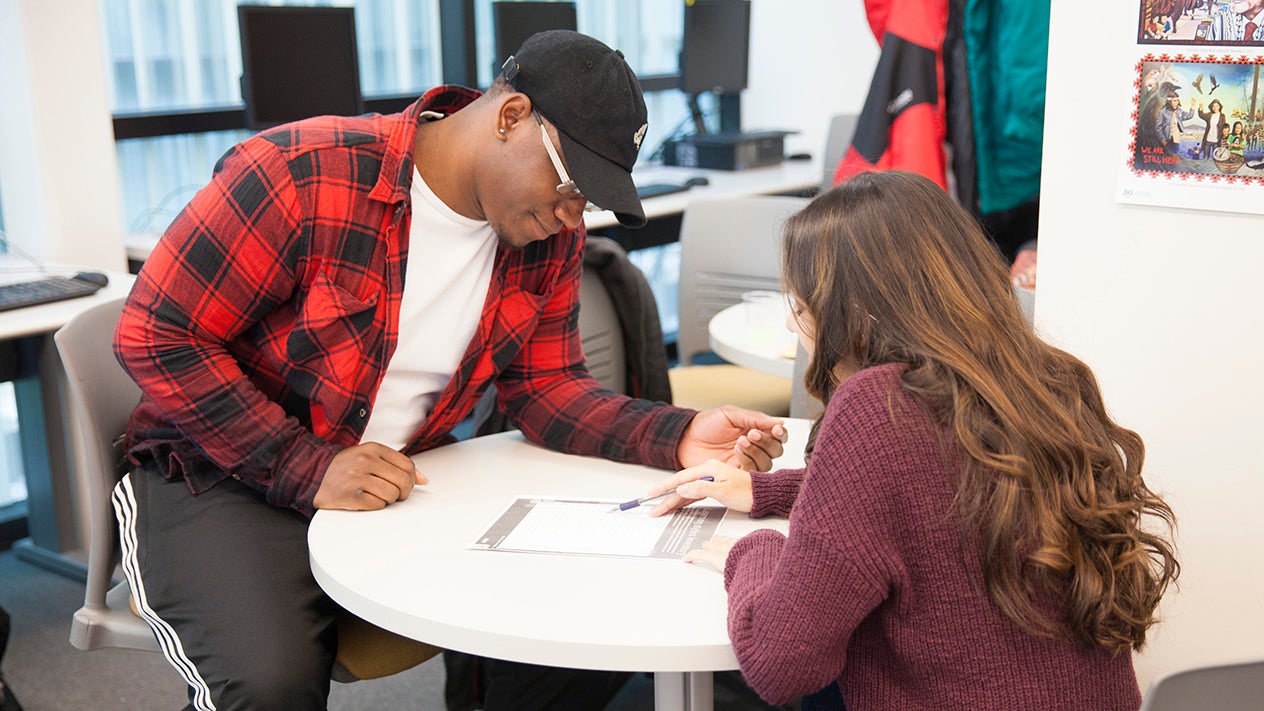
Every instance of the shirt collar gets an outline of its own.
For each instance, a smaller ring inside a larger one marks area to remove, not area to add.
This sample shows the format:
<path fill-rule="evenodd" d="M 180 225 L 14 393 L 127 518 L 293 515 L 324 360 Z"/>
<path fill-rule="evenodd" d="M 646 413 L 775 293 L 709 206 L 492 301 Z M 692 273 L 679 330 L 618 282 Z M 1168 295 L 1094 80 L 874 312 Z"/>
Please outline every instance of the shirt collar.
<path fill-rule="evenodd" d="M 413 146 L 418 125 L 424 119 L 422 115 L 426 111 L 448 116 L 465 107 L 481 95 L 478 91 L 455 85 L 441 85 L 427 91 L 420 98 L 401 113 L 396 115 L 396 122 L 387 143 L 378 182 L 370 193 L 370 198 L 390 203 L 408 201 L 414 163 Z"/>

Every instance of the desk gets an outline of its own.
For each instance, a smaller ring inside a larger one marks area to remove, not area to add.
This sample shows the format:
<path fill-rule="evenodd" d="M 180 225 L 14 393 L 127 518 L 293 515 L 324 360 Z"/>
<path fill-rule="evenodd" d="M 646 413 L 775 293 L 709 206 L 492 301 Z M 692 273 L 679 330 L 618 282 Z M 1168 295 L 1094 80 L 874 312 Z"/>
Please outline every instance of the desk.
<path fill-rule="evenodd" d="M 740 303 L 721 310 L 708 323 L 709 343 L 712 351 L 730 363 L 780 377 L 790 378 L 794 376 L 795 358 L 791 354 L 795 353 L 796 336 L 785 327 L 785 311 L 776 322 L 760 327 L 759 332 L 765 334 L 763 338 L 756 337 L 749 323 L 746 304 Z"/>
<path fill-rule="evenodd" d="M 710 709 L 712 671 L 738 668 L 726 629 L 727 599 L 721 574 L 677 561 L 510 553 L 467 549 L 514 497 L 524 494 L 633 499 L 667 474 L 663 470 L 553 452 L 527 443 L 518 431 L 510 431 L 438 448 L 413 457 L 432 483 L 415 491 L 408 499 L 371 513 L 320 510 L 313 519 L 308 538 L 312 571 L 320 586 L 343 607 L 386 629 L 442 647 L 500 659 L 572 668 L 655 672 L 656 709 Z M 785 519 L 752 520 L 741 514 L 729 514 L 719 527 L 723 535 L 742 535 L 758 528 L 787 529 Z M 800 466 L 809 423 L 803 420 L 788 420 L 793 451 L 777 461 L 780 466 Z"/>
<path fill-rule="evenodd" d="M 700 198 L 715 198 L 736 197 L 765 194 L 784 194 L 799 193 L 819 187 L 821 172 L 819 160 L 803 161 L 787 161 L 777 165 L 738 171 L 709 170 L 655 165 L 634 168 L 633 179 L 639 185 L 658 183 L 683 183 L 690 178 L 700 176 L 708 178 L 708 184 L 693 187 L 685 191 L 646 199 L 641 203 L 648 220 L 667 216 L 682 214 L 691 201 Z M 585 225 L 590 230 L 616 226 L 618 221 L 610 211 L 585 213 Z"/>
<path fill-rule="evenodd" d="M 14 386 L 19 424 L 20 443 L 28 492 L 28 537 L 14 544 L 17 557 L 57 572 L 84 580 L 86 573 L 86 542 L 80 539 L 89 519 L 87 483 L 73 475 L 72 450 L 65 416 L 65 377 L 51 335 L 74 316 L 91 306 L 127 295 L 135 278 L 129 274 L 109 271 L 110 283 L 94 295 L 0 313 L 0 346 L 15 356 Z M 38 276 L 36 271 L 18 274 L 12 271 L 30 264 L 9 255 L 0 255 L 0 278 L 14 283 Z M 50 274 L 72 274 L 79 269 L 64 265 L 49 265 Z"/>

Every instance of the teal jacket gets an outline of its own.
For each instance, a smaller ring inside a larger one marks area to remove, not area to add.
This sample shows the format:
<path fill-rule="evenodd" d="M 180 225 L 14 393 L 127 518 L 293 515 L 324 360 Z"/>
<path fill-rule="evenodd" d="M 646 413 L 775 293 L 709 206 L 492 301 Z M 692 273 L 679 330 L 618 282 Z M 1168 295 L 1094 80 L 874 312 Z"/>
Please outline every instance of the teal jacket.
<path fill-rule="evenodd" d="M 964 21 L 964 29 L 975 139 L 980 212 L 988 214 L 1013 208 L 1038 196 L 1040 184 L 1050 6 L 1050 0 L 967 0 Z"/>

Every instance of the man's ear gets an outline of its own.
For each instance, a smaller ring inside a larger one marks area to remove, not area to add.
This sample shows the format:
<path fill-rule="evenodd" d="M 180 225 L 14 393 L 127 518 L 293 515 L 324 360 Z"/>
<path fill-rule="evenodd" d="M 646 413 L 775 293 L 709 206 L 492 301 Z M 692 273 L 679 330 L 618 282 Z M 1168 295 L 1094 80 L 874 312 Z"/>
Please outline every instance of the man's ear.
<path fill-rule="evenodd" d="M 529 97 L 519 92 L 513 92 L 502 98 L 497 116 L 497 128 L 507 132 L 511 131 L 522 122 L 530 120 L 532 107 Z"/>

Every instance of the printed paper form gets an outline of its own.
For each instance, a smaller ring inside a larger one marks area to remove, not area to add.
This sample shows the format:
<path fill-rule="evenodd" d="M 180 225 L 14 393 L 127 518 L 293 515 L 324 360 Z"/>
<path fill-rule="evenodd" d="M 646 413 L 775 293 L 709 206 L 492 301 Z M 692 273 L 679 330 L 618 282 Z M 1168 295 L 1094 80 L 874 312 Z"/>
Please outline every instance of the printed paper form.
<path fill-rule="evenodd" d="M 475 549 L 543 553 L 675 559 L 712 537 L 727 509 L 717 506 L 691 506 L 659 518 L 649 518 L 650 505 L 624 511 L 610 511 L 620 502 L 613 500 L 587 500 L 540 497 L 516 498 L 509 506 L 470 547 Z"/>

